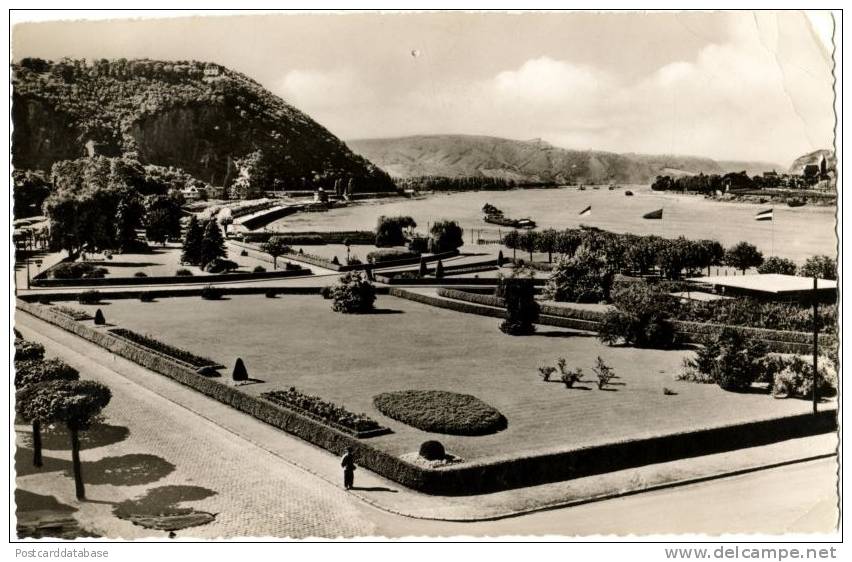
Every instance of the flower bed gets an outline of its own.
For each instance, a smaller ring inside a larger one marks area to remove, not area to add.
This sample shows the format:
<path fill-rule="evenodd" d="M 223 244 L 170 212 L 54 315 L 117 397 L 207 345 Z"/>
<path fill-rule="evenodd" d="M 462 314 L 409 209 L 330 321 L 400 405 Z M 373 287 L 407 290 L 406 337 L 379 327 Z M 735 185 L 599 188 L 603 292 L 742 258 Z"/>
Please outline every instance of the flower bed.
<path fill-rule="evenodd" d="M 222 368 L 223 366 L 210 359 L 199 356 L 187 351 L 171 346 L 160 341 L 127 329 L 119 328 L 114 328 L 108 331 L 119 337 L 141 346 L 182 362 L 188 364 L 197 369 L 203 367 Z"/>
<path fill-rule="evenodd" d="M 472 395 L 436 390 L 409 390 L 378 394 L 373 401 L 376 408 L 385 415 L 406 424 L 425 431 L 457 435 L 484 435 L 494 433 L 507 427 L 507 420 L 499 411 Z"/>
<path fill-rule="evenodd" d="M 301 413 L 308 415 L 341 430 L 359 437 L 367 437 L 385 434 L 391 431 L 387 428 L 382 426 L 376 421 L 370 418 L 365 414 L 355 414 L 335 404 L 326 401 L 317 396 L 309 395 L 298 391 L 293 386 L 285 391 L 271 391 L 262 393 L 261 397 L 278 405 L 294 409 Z"/>
<path fill-rule="evenodd" d="M 54 310 L 62 314 L 71 318 L 76 321 L 83 321 L 88 320 L 93 318 L 87 311 L 59 305 L 54 305 Z"/>

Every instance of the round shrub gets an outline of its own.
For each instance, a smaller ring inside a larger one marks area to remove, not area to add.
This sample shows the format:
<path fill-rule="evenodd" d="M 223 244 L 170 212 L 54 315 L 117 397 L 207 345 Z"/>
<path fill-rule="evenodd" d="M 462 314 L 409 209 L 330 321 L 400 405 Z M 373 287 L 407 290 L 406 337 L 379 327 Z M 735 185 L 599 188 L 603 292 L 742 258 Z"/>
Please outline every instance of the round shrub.
<path fill-rule="evenodd" d="M 78 296 L 78 302 L 81 304 L 96 304 L 100 302 L 100 292 L 96 290 L 91 290 L 82 292 Z"/>
<path fill-rule="evenodd" d="M 45 350 L 42 344 L 21 339 L 17 339 L 15 342 L 15 353 L 14 358 L 15 362 L 33 360 L 40 360 L 43 358 Z"/>
<path fill-rule="evenodd" d="M 145 278 L 149 276 L 145 273 L 146 272 L 141 271 L 134 273 L 134 277 L 141 278 Z"/>
<path fill-rule="evenodd" d="M 408 390 L 383 393 L 374 397 L 373 402 L 375 407 L 386 416 L 421 430 L 430 432 L 457 435 L 484 435 L 494 433 L 507 427 L 507 420 L 498 410 L 471 395 L 435 390 Z"/>
<path fill-rule="evenodd" d="M 241 249 L 240 256 L 243 257 L 247 257 L 248 255 L 248 254 L 247 250 L 243 249 L 242 251 Z"/>
<path fill-rule="evenodd" d="M 265 291 L 265 297 L 268 298 L 276 298 L 277 294 L 276 290 L 272 289 L 269 289 Z"/>
<path fill-rule="evenodd" d="M 208 285 L 202 289 L 201 294 L 202 299 L 209 300 L 217 300 L 222 298 L 224 292 L 220 288 Z"/>
<path fill-rule="evenodd" d="M 154 297 L 152 293 L 148 292 L 141 292 L 139 296 L 139 300 L 142 302 L 152 302 L 154 301 Z"/>
<path fill-rule="evenodd" d="M 333 287 L 331 286 L 325 286 L 320 289 L 320 293 L 323 298 L 329 301 L 332 297 L 332 293 Z"/>
<path fill-rule="evenodd" d="M 446 452 L 444 446 L 439 441 L 433 440 L 429 440 L 422 443 L 419 450 L 419 456 L 427 460 L 443 460 L 446 456 Z"/>
<path fill-rule="evenodd" d="M 190 270 L 183 268 L 176 270 L 175 276 L 181 277 L 186 276 L 193 276 L 193 274 Z"/>
<path fill-rule="evenodd" d="M 266 268 L 260 265 L 254 266 L 253 273 L 261 273 L 266 272 Z"/>
<path fill-rule="evenodd" d="M 779 359 L 777 364 L 781 367 L 773 376 L 772 395 L 779 398 L 793 397 L 798 398 L 811 399 L 813 390 L 813 365 L 811 359 L 798 356 L 787 356 Z M 819 397 L 832 396 L 836 394 L 837 374 L 831 362 L 823 357 L 819 357 L 817 365 L 817 388 Z"/>
<path fill-rule="evenodd" d="M 331 296 L 333 301 L 332 310 L 343 313 L 367 313 L 373 311 L 376 298 L 375 288 L 369 281 L 364 279 L 359 272 L 349 272 L 341 277 L 337 284 L 331 288 Z"/>

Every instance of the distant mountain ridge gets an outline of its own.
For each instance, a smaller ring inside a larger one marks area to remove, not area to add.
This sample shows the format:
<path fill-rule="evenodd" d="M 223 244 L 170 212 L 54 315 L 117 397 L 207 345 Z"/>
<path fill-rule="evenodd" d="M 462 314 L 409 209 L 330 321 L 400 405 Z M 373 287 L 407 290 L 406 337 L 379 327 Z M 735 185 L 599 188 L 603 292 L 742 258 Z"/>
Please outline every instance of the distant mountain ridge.
<path fill-rule="evenodd" d="M 485 136 L 463 135 L 423 135 L 394 138 L 348 140 L 349 147 L 393 176 L 403 178 L 427 176 L 465 177 L 470 176 L 493 177 L 525 182 L 588 183 L 649 183 L 660 174 L 718 174 L 746 171 L 751 174 L 784 168 L 774 163 L 719 161 L 700 157 L 668 155 L 621 154 L 594 150 L 573 150 L 556 147 L 539 139 L 525 141 Z"/>

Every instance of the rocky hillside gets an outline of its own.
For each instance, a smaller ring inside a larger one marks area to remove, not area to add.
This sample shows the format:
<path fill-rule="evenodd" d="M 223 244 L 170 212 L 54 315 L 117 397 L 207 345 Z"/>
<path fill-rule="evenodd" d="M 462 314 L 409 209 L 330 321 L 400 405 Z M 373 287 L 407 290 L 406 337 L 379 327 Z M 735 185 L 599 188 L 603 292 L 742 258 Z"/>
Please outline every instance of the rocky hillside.
<path fill-rule="evenodd" d="M 706 158 L 683 156 L 628 154 L 583 150 L 570 150 L 556 147 L 540 140 L 522 141 L 482 136 L 452 135 L 435 135 L 384 139 L 371 139 L 346 141 L 352 149 L 396 177 L 438 176 L 457 177 L 471 176 L 496 177 L 522 182 L 593 183 L 649 183 L 658 175 L 666 173 L 695 174 L 700 172 L 717 174 L 745 170 L 752 172 L 779 169 L 777 165 L 767 163 L 727 162 L 722 163 Z"/>
<path fill-rule="evenodd" d="M 333 185 L 338 179 L 351 180 L 355 191 L 386 191 L 395 189 L 390 177 L 362 157 L 352 153 L 344 143 L 319 124 L 244 75 L 214 64 L 182 61 L 170 62 L 147 60 L 99 60 L 89 64 L 82 60 L 45 61 L 40 59 L 24 59 L 13 65 L 13 163 L 17 168 L 49 170 L 54 162 L 94 153 L 109 156 L 121 156 L 147 164 L 177 167 L 212 185 L 229 186 L 240 175 L 246 178 L 245 163 L 250 161 L 253 182 L 263 188 L 307 188 Z"/>
<path fill-rule="evenodd" d="M 833 150 L 825 149 L 820 149 L 804 155 L 796 159 L 790 167 L 789 172 L 793 174 L 801 174 L 804 166 L 810 164 L 819 165 L 822 157 L 825 157 L 828 171 L 836 168 L 836 157 Z"/>

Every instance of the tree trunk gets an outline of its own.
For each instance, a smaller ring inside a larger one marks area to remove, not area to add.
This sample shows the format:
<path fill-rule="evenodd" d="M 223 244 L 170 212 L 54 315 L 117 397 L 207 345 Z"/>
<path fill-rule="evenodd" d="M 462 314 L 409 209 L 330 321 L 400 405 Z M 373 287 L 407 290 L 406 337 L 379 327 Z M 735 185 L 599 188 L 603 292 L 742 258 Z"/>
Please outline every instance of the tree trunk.
<path fill-rule="evenodd" d="M 33 465 L 40 468 L 43 464 L 42 457 L 42 444 L 40 426 L 40 422 L 36 420 L 32 422 L 32 431 L 33 453 Z"/>
<path fill-rule="evenodd" d="M 273 256 L 273 269 L 276 270 L 277 268 L 277 256 Z"/>
<path fill-rule="evenodd" d="M 78 429 L 69 426 L 69 428 L 71 439 L 72 457 L 73 471 L 75 483 L 76 497 L 80 500 L 85 499 L 85 491 L 81 469 L 79 433 Z"/>
<path fill-rule="evenodd" d="M 548 250 L 548 263 L 552 263 L 552 250 Z"/>

